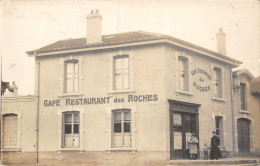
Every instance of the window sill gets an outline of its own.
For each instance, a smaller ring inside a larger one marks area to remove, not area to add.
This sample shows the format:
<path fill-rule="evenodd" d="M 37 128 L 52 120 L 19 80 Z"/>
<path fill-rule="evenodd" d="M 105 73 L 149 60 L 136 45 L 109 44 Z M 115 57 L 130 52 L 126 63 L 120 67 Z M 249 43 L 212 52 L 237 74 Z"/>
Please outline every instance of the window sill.
<path fill-rule="evenodd" d="M 111 153 L 111 151 L 132 151 L 130 152 L 134 153 L 138 150 L 136 148 L 130 147 L 113 147 L 115 148 L 111 148 L 106 150 L 108 152 L 106 153 Z"/>
<path fill-rule="evenodd" d="M 110 95 L 120 93 L 132 93 L 136 92 L 132 89 L 125 89 L 123 90 L 117 90 L 109 91 L 108 94 Z"/>
<path fill-rule="evenodd" d="M 78 96 L 82 97 L 83 95 L 83 93 L 65 93 L 63 94 L 59 94 L 58 96 L 59 98 L 70 97 Z"/>
<path fill-rule="evenodd" d="M 1 152 L 21 152 L 21 148 L 3 148 L 2 147 Z"/>
<path fill-rule="evenodd" d="M 250 112 L 246 110 L 240 110 L 239 113 L 248 114 L 250 114 Z"/>
<path fill-rule="evenodd" d="M 69 152 L 73 151 L 76 152 L 74 151 L 78 152 L 83 153 L 84 149 L 85 148 L 59 148 L 61 149 L 57 150 L 58 153 L 65 152 Z"/>
<path fill-rule="evenodd" d="M 176 90 L 176 93 L 184 95 L 193 96 L 193 92 L 192 94 L 190 91 Z"/>
<path fill-rule="evenodd" d="M 226 99 L 222 98 L 214 97 L 212 97 L 212 100 L 223 102 L 226 102 Z"/>

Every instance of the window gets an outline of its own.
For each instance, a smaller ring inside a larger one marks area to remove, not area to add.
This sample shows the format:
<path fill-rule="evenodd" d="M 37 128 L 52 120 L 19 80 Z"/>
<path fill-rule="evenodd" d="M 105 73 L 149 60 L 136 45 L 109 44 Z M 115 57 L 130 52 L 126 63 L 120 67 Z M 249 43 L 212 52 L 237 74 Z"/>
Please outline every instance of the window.
<path fill-rule="evenodd" d="M 112 120 L 113 118 L 112 125 L 112 147 L 128 146 L 129 148 L 131 145 L 131 114 L 130 110 L 124 109 L 122 110 L 114 110 L 112 114 Z"/>
<path fill-rule="evenodd" d="M 220 139 L 220 145 L 223 145 L 223 137 L 224 139 L 223 134 L 223 128 L 222 124 L 223 126 L 222 121 L 223 118 L 220 116 L 216 116 L 215 119 L 216 134 L 217 135 L 218 135 Z"/>
<path fill-rule="evenodd" d="M 126 54 L 126 56 L 118 56 L 114 58 L 114 89 L 116 90 L 129 89 L 129 58 Z"/>
<path fill-rule="evenodd" d="M 78 92 L 79 90 L 79 69 L 78 60 L 67 60 L 69 61 L 65 61 L 65 79 L 64 83 L 65 83 L 64 87 L 65 89 L 63 90 L 67 93 Z"/>
<path fill-rule="evenodd" d="M 16 147 L 17 145 L 17 115 L 15 114 L 7 114 L 3 116 L 3 147 L 5 148 L 9 148 Z"/>
<path fill-rule="evenodd" d="M 213 84 L 214 88 L 214 97 L 221 98 L 223 97 L 222 88 L 222 72 L 220 68 L 214 67 L 214 74 L 213 72 L 214 76 L 214 86 Z"/>
<path fill-rule="evenodd" d="M 79 147 L 80 142 L 79 126 L 80 125 L 79 112 L 75 111 L 70 111 L 72 112 L 64 112 L 63 115 L 63 147 Z"/>
<path fill-rule="evenodd" d="M 185 91 L 189 91 L 189 70 L 188 59 L 186 57 L 180 56 L 178 57 L 179 67 L 179 89 Z"/>
<path fill-rule="evenodd" d="M 246 110 L 246 91 L 247 93 L 246 89 L 246 87 L 247 89 L 246 84 L 242 83 L 240 83 L 240 98 L 241 106 L 241 110 Z"/>

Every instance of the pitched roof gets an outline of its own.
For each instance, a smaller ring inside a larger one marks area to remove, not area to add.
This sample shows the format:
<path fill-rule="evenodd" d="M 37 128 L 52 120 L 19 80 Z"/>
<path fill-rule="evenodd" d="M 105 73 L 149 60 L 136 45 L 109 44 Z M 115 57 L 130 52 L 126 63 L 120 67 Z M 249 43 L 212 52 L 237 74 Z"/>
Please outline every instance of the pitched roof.
<path fill-rule="evenodd" d="M 238 76 L 242 74 L 246 74 L 244 75 L 248 76 L 249 79 L 254 79 L 255 78 L 249 70 L 244 68 L 245 69 L 240 69 L 232 72 L 233 76 L 234 77 Z"/>
<path fill-rule="evenodd" d="M 96 47 L 96 48 L 104 46 L 115 45 L 123 44 L 134 43 L 138 44 L 138 42 L 150 41 L 154 41 L 158 40 L 167 39 L 172 42 L 181 44 L 190 48 L 201 50 L 207 53 L 212 54 L 217 57 L 223 58 L 233 62 L 236 62 L 236 64 L 241 64 L 242 62 L 208 49 L 202 47 L 185 41 L 180 39 L 175 38 L 167 35 L 161 34 L 142 31 L 137 31 L 133 32 L 120 33 L 116 34 L 104 35 L 102 37 L 102 42 L 98 43 L 88 44 L 86 44 L 86 38 L 69 39 L 65 40 L 61 40 L 51 44 L 35 50 L 29 51 L 26 53 L 29 55 L 33 55 L 41 53 L 49 53 L 53 52 L 54 53 L 59 51 L 72 50 L 87 48 L 92 48 Z"/>
<path fill-rule="evenodd" d="M 57 51 L 74 49 L 81 48 L 95 47 L 108 45 L 112 45 L 125 43 L 129 43 L 141 41 L 154 40 L 158 39 L 162 39 L 167 36 L 166 35 L 151 33 L 141 31 L 138 31 L 134 32 L 120 33 L 116 34 L 104 35 L 102 37 L 102 42 L 98 43 L 88 44 L 86 44 L 86 38 L 69 39 L 65 40 L 61 40 L 51 44 L 35 50 L 26 52 L 29 54 L 33 54 L 34 52 L 39 53 L 50 52 Z"/>
<path fill-rule="evenodd" d="M 260 76 L 259 76 L 253 80 L 250 87 L 251 87 L 251 93 L 255 95 L 259 95 L 260 97 Z"/>

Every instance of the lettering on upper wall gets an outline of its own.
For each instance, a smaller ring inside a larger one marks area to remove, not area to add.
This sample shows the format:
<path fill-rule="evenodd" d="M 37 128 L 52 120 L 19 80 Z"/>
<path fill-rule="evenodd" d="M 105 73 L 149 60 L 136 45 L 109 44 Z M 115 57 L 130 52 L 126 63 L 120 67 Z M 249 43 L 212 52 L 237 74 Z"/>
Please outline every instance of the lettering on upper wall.
<path fill-rule="evenodd" d="M 58 100 L 44 100 L 43 105 L 46 107 L 57 106 L 66 105 L 64 106 L 77 105 L 89 105 L 104 104 L 108 104 L 112 102 L 115 103 L 122 103 L 126 102 L 131 103 L 144 102 L 148 102 L 157 101 L 158 99 L 158 95 L 156 94 L 150 95 L 146 94 L 144 95 L 129 95 L 125 98 L 126 97 L 98 97 L 80 98 L 66 98 L 63 102 L 63 100 L 56 99 Z"/>
<path fill-rule="evenodd" d="M 193 81 L 194 79 L 193 83 L 193 87 L 195 87 L 198 91 L 203 92 L 211 91 L 210 90 L 211 88 L 210 87 L 211 77 L 209 73 L 203 69 L 199 68 L 197 68 L 191 71 L 192 76 L 197 76 L 197 81 L 194 77 Z"/>

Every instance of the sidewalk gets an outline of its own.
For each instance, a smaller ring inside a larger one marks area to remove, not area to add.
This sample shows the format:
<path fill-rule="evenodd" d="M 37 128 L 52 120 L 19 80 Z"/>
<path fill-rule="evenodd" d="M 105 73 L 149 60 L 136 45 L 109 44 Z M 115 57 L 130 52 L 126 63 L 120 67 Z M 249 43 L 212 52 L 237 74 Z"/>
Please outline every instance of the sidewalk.
<path fill-rule="evenodd" d="M 202 166 L 211 165 L 215 166 L 230 165 L 242 165 L 244 166 L 249 165 L 253 165 L 258 166 L 260 162 L 260 157 L 233 157 L 231 158 L 222 158 L 218 160 L 171 160 L 166 163 L 167 164 L 157 165 L 150 165 L 153 166 L 178 166 L 182 165 L 191 166 L 189 165 L 196 166 Z M 103 164 L 96 164 L 96 165 L 85 163 L 83 164 L 52 164 L 28 164 L 1 164 L 1 166 L 111 166 L 113 165 Z M 137 165 L 140 166 L 142 165 Z"/>
<path fill-rule="evenodd" d="M 167 162 L 167 166 L 180 165 L 229 165 L 244 164 L 242 165 L 249 164 L 256 164 L 257 166 L 257 162 L 260 161 L 260 157 L 234 157 L 230 158 L 222 158 L 218 160 L 172 160 Z"/>

